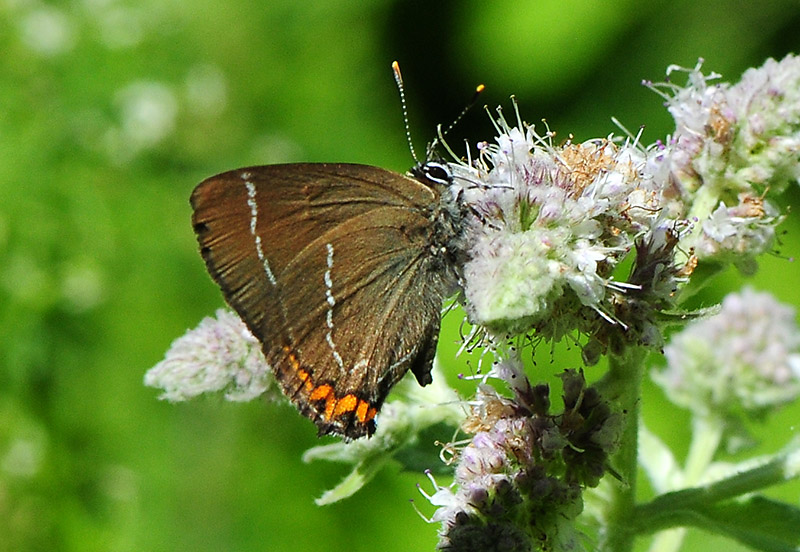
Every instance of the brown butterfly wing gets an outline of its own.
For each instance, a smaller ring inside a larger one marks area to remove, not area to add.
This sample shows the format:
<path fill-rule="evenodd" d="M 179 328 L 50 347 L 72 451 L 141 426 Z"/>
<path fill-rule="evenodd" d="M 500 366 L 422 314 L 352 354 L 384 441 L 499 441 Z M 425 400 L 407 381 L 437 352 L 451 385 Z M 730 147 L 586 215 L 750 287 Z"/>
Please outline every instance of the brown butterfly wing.
<path fill-rule="evenodd" d="M 439 330 L 441 304 L 449 285 L 431 250 L 437 246 L 434 228 L 439 192 L 415 179 L 374 167 L 343 164 L 292 164 L 245 168 L 208 178 L 192 192 L 193 222 L 207 267 L 228 301 L 260 341 L 265 355 L 286 395 L 319 427 L 321 433 L 336 433 L 354 438 L 374 432 L 374 417 L 392 386 L 411 368 L 421 385 L 428 383 Z"/>

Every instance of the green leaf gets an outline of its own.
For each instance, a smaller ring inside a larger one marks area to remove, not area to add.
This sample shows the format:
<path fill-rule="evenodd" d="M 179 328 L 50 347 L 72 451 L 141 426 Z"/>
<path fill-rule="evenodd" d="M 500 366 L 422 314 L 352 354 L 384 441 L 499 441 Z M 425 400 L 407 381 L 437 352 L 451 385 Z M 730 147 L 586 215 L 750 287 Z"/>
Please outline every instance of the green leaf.
<path fill-rule="evenodd" d="M 704 520 L 699 524 L 711 532 L 725 535 L 757 550 L 770 551 L 796 551 L 800 543 L 800 508 L 760 496 L 754 496 L 744 501 L 733 501 L 706 508 L 702 513 Z"/>
<path fill-rule="evenodd" d="M 315 503 L 319 506 L 328 505 L 350 497 L 359 490 L 377 474 L 384 465 L 391 457 L 388 455 L 373 455 L 358 463 L 350 473 L 338 484 L 335 487 L 324 492 L 319 498 L 315 499 Z"/>
<path fill-rule="evenodd" d="M 637 528 L 633 532 L 640 533 L 649 533 L 668 528 L 684 525 L 694 525 L 692 516 L 703 515 L 715 504 L 723 504 L 742 496 L 796 478 L 800 475 L 800 453 L 793 444 L 790 448 L 779 454 L 759 459 L 755 464 L 741 464 L 742 470 L 706 485 L 671 492 L 658 496 L 648 503 L 636 506 L 633 521 Z"/>

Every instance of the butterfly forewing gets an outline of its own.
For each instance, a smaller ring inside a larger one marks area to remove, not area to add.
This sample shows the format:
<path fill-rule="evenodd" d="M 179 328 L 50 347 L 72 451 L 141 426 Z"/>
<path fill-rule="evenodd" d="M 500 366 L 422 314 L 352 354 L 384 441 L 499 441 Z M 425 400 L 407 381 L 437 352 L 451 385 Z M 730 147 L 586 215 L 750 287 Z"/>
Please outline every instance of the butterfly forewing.
<path fill-rule="evenodd" d="M 423 182 L 375 167 L 343 164 L 290 164 L 248 168 L 224 173 L 201 182 L 192 195 L 193 221 L 207 266 L 229 302 L 263 345 L 263 351 L 286 395 L 326 433 L 332 432 L 355 438 L 374 431 L 374 417 L 391 388 L 410 367 L 421 384 L 427 384 L 438 333 L 440 304 L 452 284 L 435 255 L 441 247 L 436 229 L 440 192 Z"/>

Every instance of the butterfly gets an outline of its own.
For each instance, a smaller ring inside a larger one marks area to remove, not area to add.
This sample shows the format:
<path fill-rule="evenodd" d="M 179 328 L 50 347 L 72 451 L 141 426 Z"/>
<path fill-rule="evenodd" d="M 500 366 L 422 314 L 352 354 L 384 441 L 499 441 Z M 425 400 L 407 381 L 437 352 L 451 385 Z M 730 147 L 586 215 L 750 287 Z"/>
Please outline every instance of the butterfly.
<path fill-rule="evenodd" d="M 408 176 L 373 166 L 350 164 L 301 163 L 248 167 L 219 174 L 200 183 L 191 194 L 192 219 L 202 255 L 213 279 L 219 284 L 224 296 L 262 346 L 263 353 L 285 395 L 318 426 L 320 434 L 334 433 L 353 439 L 374 433 L 376 416 L 393 385 L 410 369 L 421 386 L 428 384 L 438 338 L 443 300 L 458 288 L 463 219 L 458 201 L 450 190 L 452 177 L 445 164 L 429 162 L 415 166 Z"/>
<path fill-rule="evenodd" d="M 352 439 L 373 434 L 376 427 L 376 417 L 390 390 L 410 369 L 421 386 L 430 383 L 444 299 L 459 289 L 464 258 L 464 211 L 448 165 L 431 159 L 432 146 L 425 162 L 418 162 L 406 175 L 373 166 L 341 163 L 297 163 L 247 167 L 214 175 L 196 186 L 191 196 L 194 228 L 206 266 L 227 300 L 261 344 L 263 352 L 284 394 L 317 425 L 320 434 L 337 434 Z M 400 68 L 395 61 L 392 66 L 399 91 L 410 150 L 414 159 Z M 470 104 L 447 130 L 453 127 L 485 88 L 480 84 Z"/>

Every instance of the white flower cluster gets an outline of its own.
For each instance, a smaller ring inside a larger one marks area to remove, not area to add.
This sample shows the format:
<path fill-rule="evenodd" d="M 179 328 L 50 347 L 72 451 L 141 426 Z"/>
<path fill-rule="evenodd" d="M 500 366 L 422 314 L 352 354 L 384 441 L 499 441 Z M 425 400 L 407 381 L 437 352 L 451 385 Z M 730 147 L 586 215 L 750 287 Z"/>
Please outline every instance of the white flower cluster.
<path fill-rule="evenodd" d="M 705 416 L 727 417 L 758 412 L 795 399 L 800 395 L 800 331 L 795 322 L 795 309 L 779 303 L 769 294 L 746 289 L 740 293 L 728 295 L 722 303 L 722 310 L 715 316 L 689 324 L 683 331 L 673 337 L 665 350 L 668 367 L 653 376 L 673 402 Z"/>
<path fill-rule="evenodd" d="M 626 327 L 633 321 L 620 319 L 614 298 L 626 290 L 642 291 L 642 285 L 616 281 L 612 272 L 641 239 L 670 230 L 676 224 L 664 218 L 662 207 L 667 201 L 653 178 L 646 177 L 647 153 L 630 141 L 620 145 L 608 138 L 556 146 L 522 123 L 512 129 L 502 117 L 497 121 L 500 133 L 495 144 L 479 144 L 480 156 L 473 165 L 453 164 L 459 193 L 472 212 L 469 229 L 470 257 L 464 268 L 464 284 L 467 310 L 471 321 L 501 333 L 522 333 L 535 328 L 539 334 L 556 340 L 577 328 L 584 330 L 599 319 Z M 666 265 L 660 272 L 659 287 L 674 292 L 677 271 Z"/>
<path fill-rule="evenodd" d="M 676 122 L 676 130 L 667 142 L 666 153 L 661 159 L 667 167 L 659 173 L 677 183 L 685 205 L 687 217 L 700 222 L 692 236 L 680 245 L 692 249 L 700 261 L 724 264 L 733 263 L 746 273 L 755 271 L 755 257 L 768 250 L 774 241 L 775 227 L 782 217 L 772 200 L 800 177 L 800 58 L 790 55 L 780 61 L 770 59 L 760 68 L 748 69 L 737 84 L 713 83 L 719 75 L 703 75 L 699 64 L 692 70 L 670 67 L 668 74 L 685 71 L 690 79 L 685 87 L 670 84 L 650 85 L 662 94 Z"/>
<path fill-rule="evenodd" d="M 239 318 L 232 312 L 220 308 L 214 318 L 206 317 L 198 326 L 173 342 L 164 359 L 148 371 L 144 380 L 146 385 L 164 390 L 161 398 L 173 401 L 183 401 L 204 393 L 224 392 L 226 400 L 237 401 L 250 401 L 271 389 L 277 393 L 271 370 L 265 360 L 259 343 Z"/>
<path fill-rule="evenodd" d="M 776 194 L 800 178 L 797 156 L 800 151 L 800 58 L 790 55 L 780 61 L 768 59 L 761 68 L 748 69 L 737 84 L 709 84 L 717 75 L 703 76 L 698 65 L 690 74 L 690 85 L 668 100 L 670 111 L 676 119 L 676 130 L 674 138 L 678 148 L 697 153 L 684 156 L 684 169 L 688 172 L 693 171 L 703 186 L 717 185 L 729 192 L 762 193 L 769 188 Z"/>
<path fill-rule="evenodd" d="M 469 207 L 468 259 L 463 272 L 466 307 L 470 320 L 499 334 L 535 333 L 541 337 L 557 340 L 576 329 L 594 337 L 606 331 L 598 321 L 621 328 L 614 336 L 601 336 L 602 350 L 619 341 L 661 346 L 656 313 L 676 308 L 679 289 L 698 265 L 723 266 L 734 264 L 748 273 L 755 270 L 755 257 L 772 247 L 780 213 L 771 198 L 800 176 L 800 58 L 790 56 L 780 62 L 769 60 L 764 67 L 748 71 L 738 85 L 709 84 L 717 75 L 704 75 L 698 66 L 688 72 L 688 83 L 683 87 L 672 84 L 649 85 L 663 96 L 676 122 L 676 132 L 666 140 L 645 148 L 635 140 L 595 139 L 577 145 L 570 140 L 555 146 L 551 134 L 543 137 L 519 119 L 513 128 L 501 114 L 496 121 L 497 136 L 493 144 L 481 143 L 476 161 L 451 164 L 457 193 Z M 635 261 L 630 276 L 613 272 L 635 250 Z"/>

